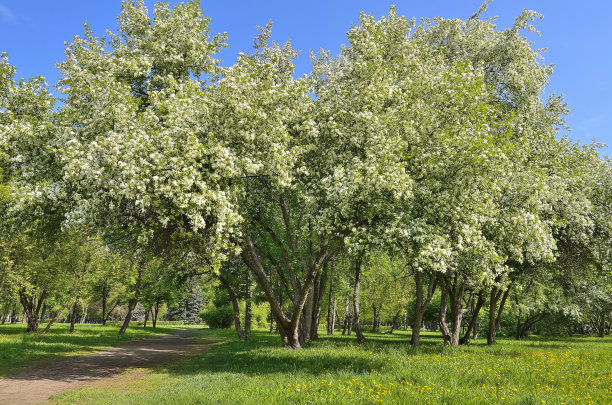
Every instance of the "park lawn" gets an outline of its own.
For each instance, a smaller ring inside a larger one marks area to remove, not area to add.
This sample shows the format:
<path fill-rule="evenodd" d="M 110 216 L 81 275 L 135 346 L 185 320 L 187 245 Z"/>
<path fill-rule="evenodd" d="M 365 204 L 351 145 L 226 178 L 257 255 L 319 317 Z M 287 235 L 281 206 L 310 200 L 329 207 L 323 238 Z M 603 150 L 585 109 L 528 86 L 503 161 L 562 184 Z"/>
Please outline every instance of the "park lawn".
<path fill-rule="evenodd" d="M 130 326 L 124 335 L 117 334 L 121 325 L 103 325 L 76 324 L 74 334 L 69 333 L 69 324 L 55 323 L 47 334 L 33 333 L 29 334 L 25 333 L 25 324 L 0 325 L 0 377 L 17 373 L 31 367 L 44 364 L 70 356 L 88 354 L 132 341 L 152 336 L 171 333 L 187 326 L 164 326 L 155 328 Z"/>
<path fill-rule="evenodd" d="M 127 404 L 188 404 L 192 403 L 215 404 L 363 404 L 386 403 L 419 404 L 479 404 L 502 403 L 535 404 L 612 404 L 612 338 L 552 338 L 530 337 L 522 342 L 501 338 L 495 347 L 487 347 L 482 339 L 466 347 L 444 348 L 437 333 L 424 333 L 422 348 L 414 349 L 407 345 L 408 335 L 404 332 L 390 334 L 365 334 L 368 341 L 364 347 L 357 346 L 353 336 L 324 336 L 296 352 L 280 348 L 280 338 L 261 331 L 254 332 L 246 343 L 238 341 L 232 331 L 200 330 L 196 336 L 209 340 L 222 340 L 206 351 L 179 363 L 158 367 L 150 374 L 119 389 L 111 387 L 85 387 L 52 397 L 58 403 Z"/>

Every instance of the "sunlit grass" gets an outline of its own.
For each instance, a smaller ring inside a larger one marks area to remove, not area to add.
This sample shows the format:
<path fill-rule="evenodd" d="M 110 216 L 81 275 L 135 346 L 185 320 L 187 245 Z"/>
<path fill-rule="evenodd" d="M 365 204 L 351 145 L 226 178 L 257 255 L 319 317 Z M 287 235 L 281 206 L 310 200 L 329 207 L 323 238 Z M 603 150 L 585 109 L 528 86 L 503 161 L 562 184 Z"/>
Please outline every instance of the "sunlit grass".
<path fill-rule="evenodd" d="M 414 350 L 407 345 L 407 333 L 381 334 L 367 334 L 368 342 L 364 347 L 356 346 L 354 337 L 324 336 L 297 352 L 279 348 L 279 336 L 271 336 L 261 331 L 254 333 L 246 343 L 238 341 L 231 331 L 202 330 L 198 333 L 202 338 L 223 340 L 210 349 L 179 364 L 159 368 L 133 385 L 133 389 L 83 388 L 54 398 L 61 403 L 177 403 L 306 404 L 343 403 L 352 404 L 387 403 L 418 404 L 467 404 L 514 403 L 527 404 L 612 403 L 612 338 L 549 339 L 533 337 L 521 342 L 503 338 L 495 347 L 487 347 L 482 340 L 466 347 L 444 348 L 437 334 L 425 334 L 422 347 Z"/>
<path fill-rule="evenodd" d="M 66 356 L 86 354 L 101 350 L 127 342 L 155 335 L 171 333 L 185 326 L 167 326 L 155 328 L 146 328 L 130 326 L 124 335 L 118 335 L 120 325 L 113 325 L 103 326 L 99 325 L 77 324 L 73 334 L 69 334 L 69 324 L 55 324 L 47 334 L 33 333 L 29 334 L 25 333 L 25 324 L 0 325 L 0 376 L 17 373 L 29 367 L 60 359 Z"/>

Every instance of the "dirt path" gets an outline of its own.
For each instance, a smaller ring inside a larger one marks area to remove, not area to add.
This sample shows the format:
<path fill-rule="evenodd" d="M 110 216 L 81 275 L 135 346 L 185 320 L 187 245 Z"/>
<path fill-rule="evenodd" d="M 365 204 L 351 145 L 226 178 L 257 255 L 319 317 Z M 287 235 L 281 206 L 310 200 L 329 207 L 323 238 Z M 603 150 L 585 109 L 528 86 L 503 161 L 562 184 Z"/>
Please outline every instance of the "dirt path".
<path fill-rule="evenodd" d="M 144 339 L 97 353 L 61 361 L 14 375 L 0 378 L 0 404 L 35 404 L 46 401 L 50 396 L 91 383 L 112 377 L 131 368 L 138 367 L 148 367 L 167 362 L 181 356 L 198 353 L 208 347 L 208 344 L 196 342 L 189 336 L 192 330 L 180 330 L 173 334 Z"/>

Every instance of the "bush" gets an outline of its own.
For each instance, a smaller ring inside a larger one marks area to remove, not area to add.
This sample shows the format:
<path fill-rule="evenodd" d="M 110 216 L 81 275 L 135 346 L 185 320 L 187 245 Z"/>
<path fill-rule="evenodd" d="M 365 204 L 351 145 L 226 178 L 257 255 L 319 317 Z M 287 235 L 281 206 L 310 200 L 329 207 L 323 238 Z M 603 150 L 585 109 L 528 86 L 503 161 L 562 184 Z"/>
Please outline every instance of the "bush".
<path fill-rule="evenodd" d="M 233 320 L 233 309 L 229 306 L 223 306 L 200 312 L 200 316 L 205 323 L 211 328 L 230 328 L 232 324 Z"/>

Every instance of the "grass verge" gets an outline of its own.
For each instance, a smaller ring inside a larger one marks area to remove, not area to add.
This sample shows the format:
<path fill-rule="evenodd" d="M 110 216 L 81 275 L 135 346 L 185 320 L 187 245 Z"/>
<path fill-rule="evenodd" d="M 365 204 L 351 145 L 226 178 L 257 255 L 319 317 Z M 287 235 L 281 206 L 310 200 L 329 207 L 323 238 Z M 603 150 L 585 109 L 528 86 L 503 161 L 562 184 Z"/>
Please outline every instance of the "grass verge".
<path fill-rule="evenodd" d="M 407 333 L 381 334 L 366 334 L 368 341 L 363 348 L 355 344 L 354 337 L 324 336 L 296 352 L 279 348 L 280 339 L 260 331 L 254 332 L 246 343 L 238 341 L 232 331 L 202 330 L 194 333 L 202 339 L 222 340 L 203 353 L 188 358 L 182 362 L 158 367 L 128 387 L 85 387 L 53 397 L 56 403 L 124 404 L 198 404 L 262 404 L 364 404 L 387 403 L 416 404 L 480 404 L 503 403 L 529 404 L 612 403 L 612 338 L 582 338 L 562 339 L 531 337 L 521 342 L 502 338 L 497 346 L 487 347 L 482 340 L 465 347 L 444 348 L 437 334 L 425 334 L 422 346 L 417 349 L 409 348 Z"/>
<path fill-rule="evenodd" d="M 118 335 L 119 326 L 115 325 L 104 326 L 98 325 L 77 325 L 73 334 L 69 334 L 69 324 L 58 323 L 53 326 L 46 335 L 38 333 L 26 333 L 24 324 L 0 325 L 0 377 L 17 373 L 31 367 L 37 366 L 69 356 L 88 354 L 132 341 L 152 336 L 172 333 L 187 326 L 176 325 L 153 328 L 129 327 L 124 335 Z"/>

